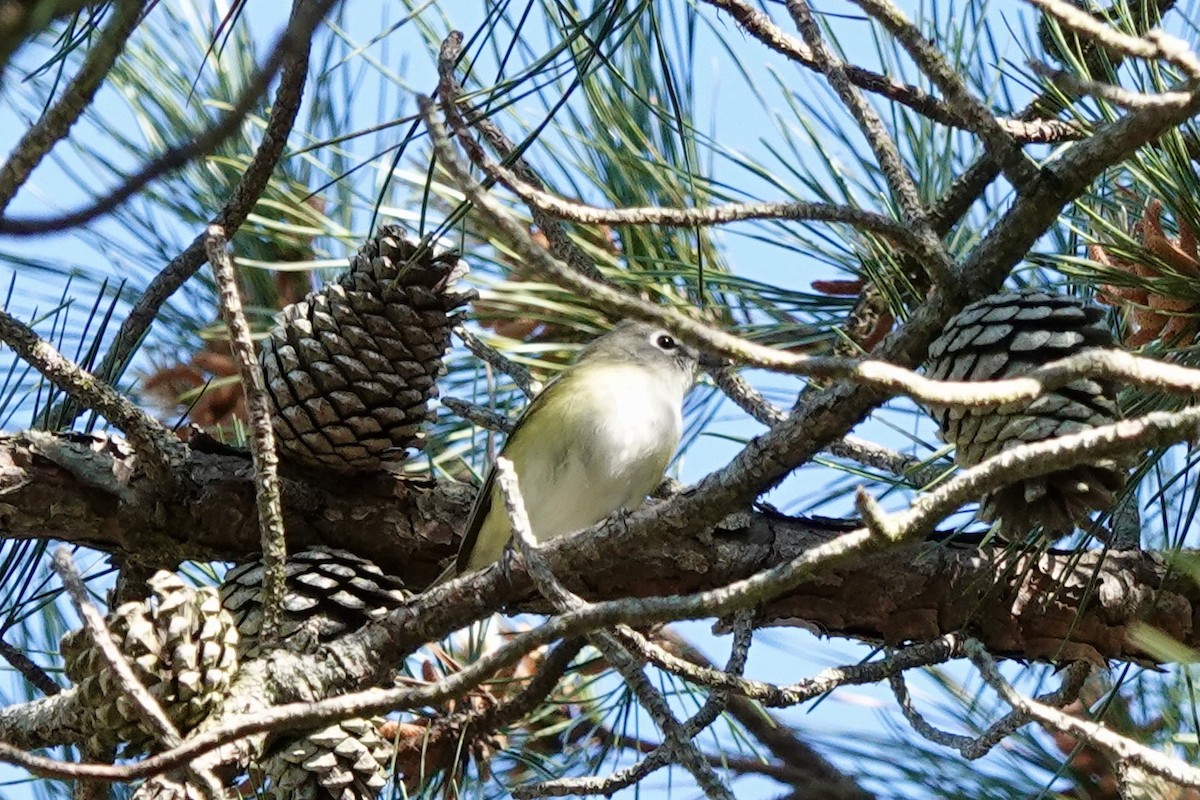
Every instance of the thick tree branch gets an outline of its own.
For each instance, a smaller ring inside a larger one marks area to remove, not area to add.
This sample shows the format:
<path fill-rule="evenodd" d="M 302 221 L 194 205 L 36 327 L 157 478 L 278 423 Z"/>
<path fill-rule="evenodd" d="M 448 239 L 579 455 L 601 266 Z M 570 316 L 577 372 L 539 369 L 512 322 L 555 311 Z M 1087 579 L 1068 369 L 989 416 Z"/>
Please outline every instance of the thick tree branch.
<path fill-rule="evenodd" d="M 239 675 L 239 685 L 252 687 L 232 708 L 227 704 L 228 715 L 219 726 L 192 737 L 172 751 L 129 766 L 64 765 L 0 745 L 0 757 L 46 774 L 61 774 L 65 768 L 75 775 L 123 780 L 176 767 L 219 744 L 269 730 L 295 729 L 346 717 L 428 705 L 463 694 L 500 669 L 513 665 L 534 648 L 624 621 L 661 622 L 706 608 L 718 613 L 730 610 L 729 592 L 710 592 L 711 597 L 675 597 L 588 603 L 585 607 L 553 617 L 543 625 L 513 637 L 505 644 L 435 684 L 413 688 L 374 689 L 312 702 L 312 690 L 319 687 L 325 692 L 356 678 L 368 682 L 377 676 L 377 661 L 405 654 L 456 625 L 453 618 L 472 603 L 487 603 L 501 595 L 497 569 L 490 569 L 417 596 L 382 622 L 370 625 L 334 643 L 321 653 L 300 657 L 276 650 L 270 662 L 271 674 L 282 686 L 275 686 L 275 697 L 264 697 L 261 671 L 250 669 Z M 1058 616 L 1058 607 L 1075 592 L 1097 597 L 1101 606 L 1114 599 L 1103 574 L 1087 574 L 1081 586 L 1068 575 L 1050 575 L 1047 584 L 1038 583 L 1042 558 L 1035 564 L 1017 564 L 1010 572 L 991 564 L 990 575 L 1020 574 L 1023 588 L 1012 608 L 1039 618 L 1054 617 L 1062 634 L 1074 630 L 1085 638 L 1095 632 L 1078 629 L 1087 613 Z M 1151 623 L 1175 633 L 1168 623 L 1182 621 L 1191 632 L 1191 606 L 1165 608 L 1152 597 Z M 1129 637 L 1117 621 L 1139 603 L 1122 596 L 1119 609 L 1108 607 L 1102 636 L 1115 636 L 1126 644 Z M 868 583 L 854 587 L 857 601 L 879 593 L 881 565 L 877 563 Z M 1088 554 L 1075 554 L 1070 565 L 1057 565 L 1067 570 L 1088 570 L 1099 565 Z M 970 621 L 987 640 L 996 616 Z M 1056 654 L 1067 660 L 1097 655 L 1059 646 Z M 985 609 L 988 599 L 984 597 L 950 613 Z M 844 597 L 825 605 L 841 611 L 855 607 Z M 517 591 L 531 589 L 527 575 L 515 574 Z M 271 707 L 272 699 L 287 702 L 289 692 L 307 699 Z M 838 569 L 822 571 L 820 583 L 838 579 Z M 1196 593 L 1195 581 L 1168 577 L 1165 583 L 1180 582 Z M 1109 560 L 1138 559 L 1142 554 L 1109 554 Z M 986 581 L 976 577 L 972 591 L 978 591 Z M 449 603 L 457 591 L 465 600 L 459 604 Z M 565 549 L 557 541 L 547 551 Z M 924 567 L 908 565 L 910 573 Z"/>
<path fill-rule="evenodd" d="M 1200 631 L 1192 629 L 1193 608 L 1200 614 L 1200 588 L 1152 553 L 1049 553 L 1038 557 L 931 544 L 913 544 L 832 567 L 766 607 L 760 622 L 807 621 L 830 633 L 896 644 L 931 640 L 970 624 L 992 652 L 1031 658 L 1087 656 L 1115 659 L 1148 657 L 1126 638 L 1133 624 L 1143 620 L 1192 647 L 1200 647 Z M 163 521 L 153 511 L 170 500 L 153 482 L 131 470 L 132 454 L 115 439 L 34 433 L 0 438 L 0 533 L 15 538 L 55 538 L 118 553 L 135 552 L 153 566 L 171 567 L 183 559 L 212 560 L 242 558 L 258 549 L 259 536 L 249 458 L 193 452 L 185 465 L 186 478 L 197 486 L 195 500 Z M 420 587 L 437 576 L 440 561 L 454 553 L 474 490 L 462 484 L 441 485 L 383 477 L 367 481 L 307 483 L 283 478 L 285 521 L 292 549 L 321 542 L 346 547 Z M 734 515 L 713 531 L 692 527 L 666 541 L 656 539 L 638 549 L 636 538 L 620 538 L 625 558 L 603 556 L 615 533 L 627 533 L 620 521 L 571 541 L 568 563 L 591 564 L 571 586 L 590 599 L 680 594 L 717 587 L 779 564 L 831 538 L 829 530 L 804 521 L 757 513 Z M 407 629 L 412 641 L 429 641 L 516 598 L 484 581 L 485 576 L 469 580 L 456 595 Z M 628 570 L 629 559 L 637 559 L 639 570 Z"/>

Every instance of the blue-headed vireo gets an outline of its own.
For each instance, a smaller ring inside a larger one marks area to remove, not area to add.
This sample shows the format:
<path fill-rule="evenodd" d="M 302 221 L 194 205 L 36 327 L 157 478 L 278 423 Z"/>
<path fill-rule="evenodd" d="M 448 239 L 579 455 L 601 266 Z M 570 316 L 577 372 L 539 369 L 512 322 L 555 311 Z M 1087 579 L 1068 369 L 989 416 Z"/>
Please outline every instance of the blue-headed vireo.
<path fill-rule="evenodd" d="M 591 526 L 618 509 L 636 510 L 661 480 L 681 438 L 683 400 L 695 380 L 699 355 L 664 329 L 628 319 L 594 341 L 532 401 L 509 436 L 500 454 L 512 461 L 535 538 L 540 542 Z M 474 503 L 457 560 L 443 577 L 481 569 L 501 559 L 512 533 L 492 467 Z"/>

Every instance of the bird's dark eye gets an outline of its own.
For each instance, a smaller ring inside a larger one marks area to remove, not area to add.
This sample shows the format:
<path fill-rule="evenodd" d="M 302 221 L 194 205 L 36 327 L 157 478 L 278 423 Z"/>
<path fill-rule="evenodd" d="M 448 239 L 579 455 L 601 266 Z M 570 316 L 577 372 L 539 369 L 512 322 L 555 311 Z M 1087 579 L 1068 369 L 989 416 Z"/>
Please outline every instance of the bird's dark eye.
<path fill-rule="evenodd" d="M 655 342 L 658 347 L 664 350 L 673 350 L 678 346 L 676 340 L 671 336 L 667 334 L 661 334 L 656 337 Z"/>

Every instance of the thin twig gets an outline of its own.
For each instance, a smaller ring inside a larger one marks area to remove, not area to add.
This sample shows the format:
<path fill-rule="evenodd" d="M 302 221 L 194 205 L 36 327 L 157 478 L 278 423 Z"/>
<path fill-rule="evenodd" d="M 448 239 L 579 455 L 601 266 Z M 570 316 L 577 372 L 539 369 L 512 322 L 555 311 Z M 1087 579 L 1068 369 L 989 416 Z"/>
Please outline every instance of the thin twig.
<path fill-rule="evenodd" d="M 462 48 L 462 33 L 453 30 L 443 42 L 439 51 L 438 64 L 439 81 L 438 94 L 448 121 L 472 159 L 483 158 L 483 151 L 470 135 L 469 126 L 460 113 L 458 105 L 461 88 L 453 74 Z M 579 273 L 601 282 L 606 280 L 594 263 L 574 244 L 559 221 L 535 207 L 531 207 L 531 216 L 548 243 L 551 252 Z M 543 183 L 527 161 L 519 155 L 513 143 L 490 118 L 480 116 L 471 122 L 502 160 L 511 161 L 512 167 L 521 180 L 539 190 L 545 189 Z"/>
<path fill-rule="evenodd" d="M 809 782 L 811 776 L 792 766 L 777 762 L 767 762 L 753 756 L 736 756 L 725 752 L 711 753 L 705 753 L 706 760 L 714 767 L 744 774 L 762 775 L 783 783 L 805 785 Z M 635 737 L 626 731 L 618 732 L 603 726 L 594 730 L 589 738 L 601 746 L 609 748 L 621 748 L 643 754 L 650 754 L 664 747 L 663 743 Z M 513 789 L 514 797 L 534 794 L 523 786 L 518 786 Z M 825 800 L 829 800 L 828 795 L 821 795 Z"/>
<path fill-rule="evenodd" d="M 536 396 L 542 389 L 541 383 L 534 378 L 529 370 L 508 358 L 464 327 L 458 326 L 453 330 L 469 351 L 502 374 L 507 375 L 528 398 Z"/>
<path fill-rule="evenodd" d="M 26 681 L 47 696 L 53 696 L 62 691 L 62 687 L 51 678 L 43 668 L 31 659 L 23 652 L 0 637 L 0 656 L 22 675 Z"/>
<path fill-rule="evenodd" d="M 629 225 L 660 225 L 676 227 L 710 226 L 750 220 L 775 219 L 842 223 L 890 238 L 898 247 L 923 256 L 924 250 L 908 227 L 880 214 L 845 205 L 799 201 L 781 202 L 741 202 L 690 208 L 652 207 L 601 208 L 562 198 L 521 179 L 515 172 L 489 158 L 477 147 L 465 148 L 473 163 L 496 181 L 510 189 L 533 210 L 555 217 L 582 224 Z M 460 143 L 468 135 L 456 130 Z"/>
<path fill-rule="evenodd" d="M 484 709 L 472 709 L 418 722 L 426 726 L 426 731 L 413 746 L 420 748 L 422 762 L 428 764 L 437 747 L 451 740 L 457 748 L 459 742 L 473 740 L 479 735 L 488 735 L 514 724 L 546 705 L 547 700 L 584 646 L 585 641 L 581 636 L 562 641 L 549 650 L 539 663 L 536 671 L 515 694 L 497 703 L 489 704 Z"/>
<path fill-rule="evenodd" d="M 825 450 L 832 455 L 850 460 L 871 468 L 882 470 L 902 478 L 915 488 L 922 488 L 934 485 L 953 470 L 953 465 L 946 463 L 929 462 L 853 435 L 848 435 L 829 445 Z"/>
<path fill-rule="evenodd" d="M 1037 61 L 1028 61 L 1027 65 L 1033 73 L 1055 84 L 1058 88 L 1075 95 L 1096 97 L 1119 107 L 1132 110 L 1162 105 L 1175 106 L 1189 95 L 1185 92 L 1167 91 L 1154 93 L 1140 92 L 1106 82 L 1084 79 L 1064 70 L 1056 69 Z"/>
<path fill-rule="evenodd" d="M 807 791 L 814 797 L 822 797 L 831 800 L 869 800 L 874 796 L 863 790 L 847 773 L 839 769 L 810 745 L 806 739 L 798 735 L 794 727 L 766 709 L 756 701 L 741 695 L 739 689 L 732 689 L 727 713 L 776 758 L 786 772 L 779 774 L 769 773 L 778 780 L 785 781 Z M 684 664 L 716 671 L 716 665 L 691 642 L 671 627 L 659 631 L 656 639 L 661 642 L 667 655 L 682 656 Z M 874 682 L 878 679 L 864 679 L 864 682 Z M 846 669 L 857 670 L 861 664 Z M 935 661 L 946 660 L 938 656 Z M 730 769 L 738 768 L 731 763 Z"/>
<path fill-rule="evenodd" d="M 1046 704 L 1022 695 L 1001 675 L 993 658 L 979 642 L 972 639 L 964 644 L 966 654 L 979 670 L 984 680 L 1016 711 L 1038 721 L 1049 728 L 1069 734 L 1080 741 L 1112 754 L 1116 759 L 1136 764 L 1148 772 L 1161 776 L 1180 785 L 1200 788 L 1200 770 L 1176 758 L 1172 758 L 1112 731 L 1102 724 L 1078 718 Z"/>
<path fill-rule="evenodd" d="M 297 0 L 290 23 L 260 68 L 249 77 L 241 94 L 227 112 L 206 129 L 188 138 L 185 143 L 167 149 L 106 194 L 80 209 L 48 217 L 0 217 L 0 234 L 15 235 L 44 234 L 82 225 L 114 209 L 161 175 L 184 165 L 194 158 L 207 153 L 235 132 L 247 115 L 254 110 L 262 93 L 266 90 L 288 56 L 309 46 L 312 33 L 326 14 L 339 0 Z"/>
<path fill-rule="evenodd" d="M 301 45 L 286 51 L 274 101 L 258 147 L 222 209 L 209 222 L 221 226 L 230 237 L 239 229 L 269 184 L 270 178 L 284 151 L 301 103 L 309 65 L 311 38 L 306 36 Z M 150 282 L 125 319 L 97 369 L 97 373 L 113 383 L 118 379 L 167 300 L 206 263 L 205 242 L 208 234 L 201 231 L 185 249 L 164 266 Z M 57 418 L 73 420 L 82 409 L 68 401 Z M 293 4 L 291 25 L 296 25 L 300 7 L 310 0 L 296 0 Z"/>
<path fill-rule="evenodd" d="M 92 101 L 142 16 L 146 0 L 121 0 L 112 4 L 111 17 L 104 29 L 97 34 L 76 74 L 61 95 L 22 136 L 0 169 L 0 217 L 36 167 L 58 142 L 64 139 Z"/>
<path fill-rule="evenodd" d="M 913 706 L 908 692 L 903 673 L 896 673 L 887 678 L 903 714 L 915 731 L 923 737 L 936 744 L 955 749 L 967 760 L 976 760 L 984 756 L 1005 739 L 1032 720 L 1027 714 L 1014 710 L 991 725 L 979 735 L 974 737 L 942 731 L 927 721 Z M 1076 699 L 1091 668 L 1087 662 L 1077 661 L 1068 666 L 1061 685 L 1056 689 L 1037 697 L 1037 701 L 1055 707 L 1060 707 Z"/>
<path fill-rule="evenodd" d="M 669 765 L 676 756 L 674 748 L 668 743 L 663 743 L 649 752 L 646 758 L 634 765 L 606 776 L 555 779 L 528 786 L 517 787 L 513 793 L 516 798 L 528 798 L 540 796 L 595 795 L 610 796 L 621 789 L 634 785 L 655 771 Z M 753 632 L 753 613 L 747 609 L 737 613 L 734 625 L 734 640 L 724 673 L 739 678 L 744 670 Z M 683 732 L 692 740 L 717 720 L 729 701 L 729 691 L 723 688 L 715 688 L 698 711 L 683 723 Z M 623 644 L 630 645 L 630 637 L 618 635 Z M 714 766 L 725 766 L 719 762 L 714 763 L 711 758 L 704 757 Z M 652 647 L 659 646 L 646 641 Z"/>
<path fill-rule="evenodd" d="M 866 527 L 873 535 L 894 541 L 901 541 L 910 533 L 886 512 L 870 492 L 862 485 L 858 485 L 855 490 L 855 507 Z"/>
<path fill-rule="evenodd" d="M 826 447 L 828 453 L 874 468 L 883 470 L 906 480 L 916 488 L 932 485 L 941 479 L 948 469 L 852 435 L 848 435 Z M 759 422 L 768 427 L 773 427 L 787 419 L 787 413 L 773 404 L 732 368 L 721 367 L 709 370 L 709 375 L 720 390 L 738 406 Z"/>
<path fill-rule="evenodd" d="M 854 65 L 846 65 L 847 78 L 856 86 L 908 107 L 927 118 L 945 125 L 973 130 L 970 121 L 960 116 L 955 109 L 914 85 L 901 83 L 891 78 Z M 729 13 L 742 29 L 772 50 L 811 70 L 817 70 L 817 64 L 809 47 L 777 26 L 768 15 L 743 0 L 704 0 L 711 6 Z M 1023 144 L 1050 143 L 1080 139 L 1086 131 L 1074 122 L 1055 119 L 999 118 L 995 122 Z"/>
<path fill-rule="evenodd" d="M 941 89 L 949 106 L 968 123 L 968 128 L 982 138 L 986 148 L 1001 167 L 1010 181 L 1018 190 L 1036 176 L 1037 168 L 1026 159 L 1015 139 L 983 104 L 972 95 L 961 78 L 959 70 L 955 69 L 937 47 L 928 40 L 891 0 L 851 0 L 889 31 L 914 60 L 920 70 Z"/>
<path fill-rule="evenodd" d="M 487 430 L 509 434 L 516 425 L 508 417 L 477 404 L 454 397 L 440 397 L 441 404 L 460 417 Z"/>
<path fill-rule="evenodd" d="M 932 491 L 919 497 L 907 510 L 884 515 L 881 525 L 907 539 L 928 535 L 941 520 L 964 504 L 1002 486 L 1098 459 L 1129 455 L 1191 439 L 1200 425 L 1200 408 L 1192 406 L 1178 411 L 1154 411 L 1142 416 L 1045 440 L 1022 444 L 988 458 L 973 467 L 962 471 Z"/>
<path fill-rule="evenodd" d="M 738 677 L 718 669 L 697 664 L 674 655 L 660 646 L 653 649 L 639 650 L 637 654 L 660 668 L 696 684 L 724 688 L 741 697 L 760 702 L 765 706 L 782 708 L 797 705 L 841 686 L 874 683 L 911 668 L 944 662 L 961 655 L 961 640 L 957 634 L 948 634 L 933 641 L 897 649 L 881 660 L 867 663 L 827 668 L 811 678 L 783 686 Z"/>
<path fill-rule="evenodd" d="M 757 421 L 768 427 L 773 427 L 786 419 L 787 413 L 773 404 L 735 370 L 730 367 L 717 367 L 709 370 L 708 373 L 718 388 L 740 408 Z"/>
<path fill-rule="evenodd" d="M 955 281 L 956 265 L 930 224 L 918 191 L 903 162 L 896 145 L 879 115 L 850 81 L 843 62 L 827 46 L 806 0 L 788 0 L 787 6 L 821 71 L 858 124 L 875 155 L 876 160 L 919 246 L 922 265 L 935 284 L 945 286 Z"/>
<path fill-rule="evenodd" d="M 73 398 L 84 407 L 95 410 L 125 433 L 143 461 L 145 468 L 157 480 L 174 481 L 175 467 L 186 459 L 187 447 L 160 423 L 114 389 L 67 358 L 23 323 L 0 308 L 0 339 L 56 386 Z"/>
<path fill-rule="evenodd" d="M 228 252 L 224 229 L 214 225 L 208 229 L 207 251 L 217 285 L 220 309 L 229 332 L 231 350 L 236 362 L 245 397 L 251 433 L 251 445 L 263 559 L 262 613 L 263 617 L 261 638 L 267 648 L 278 641 L 283 618 L 286 581 L 285 571 L 287 554 L 281 502 L 281 489 L 278 474 L 278 458 L 272 424 L 272 410 L 261 369 L 257 359 L 249 325 L 244 315 L 233 262 Z"/>
<path fill-rule="evenodd" d="M 442 728 L 451 729 L 458 735 L 463 730 L 472 729 L 491 732 L 517 722 L 542 706 L 584 646 L 584 638 L 573 638 L 562 641 L 552 648 L 539 665 L 535 673 L 516 694 L 504 701 L 481 711 L 469 711 L 439 719 L 434 725 L 432 735 Z"/>

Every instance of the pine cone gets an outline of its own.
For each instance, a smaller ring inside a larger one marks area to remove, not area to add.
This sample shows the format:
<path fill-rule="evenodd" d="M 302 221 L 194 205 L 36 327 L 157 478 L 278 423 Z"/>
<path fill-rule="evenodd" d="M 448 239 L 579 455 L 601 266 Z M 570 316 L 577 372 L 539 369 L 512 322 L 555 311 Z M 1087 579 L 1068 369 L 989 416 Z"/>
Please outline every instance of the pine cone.
<path fill-rule="evenodd" d="M 195 784 L 175 774 L 160 774 L 142 783 L 132 795 L 132 800 L 209 800 L 210 795 Z"/>
<path fill-rule="evenodd" d="M 315 546 L 289 555 L 285 568 L 286 586 L 282 635 L 285 646 L 300 652 L 311 652 L 322 643 L 352 631 L 398 607 L 411 595 L 399 580 L 384 573 L 377 566 L 344 550 Z M 273 743 L 258 764 L 268 783 L 265 796 L 293 800 L 374 800 L 386 782 L 393 746 L 377 732 L 381 720 L 351 719 L 301 734 L 288 733 Z M 261 605 L 262 561 L 237 566 L 228 572 L 220 590 L 221 601 L 232 614 L 242 638 L 242 658 L 247 659 L 261 655 L 260 635 L 263 618 Z"/>
<path fill-rule="evenodd" d="M 401 605 L 410 595 L 399 580 L 385 574 L 372 563 L 346 551 L 322 547 L 315 547 L 289 555 L 285 566 L 286 584 L 282 637 L 289 648 L 301 652 L 311 652 L 317 645 L 349 632 Z M 241 653 L 244 660 L 260 656 L 262 561 L 240 565 L 229 571 L 220 589 L 221 602 L 232 615 L 242 640 Z"/>
<path fill-rule="evenodd" d="M 396 226 L 386 226 L 352 258 L 348 274 L 283 310 L 260 355 L 274 409 L 274 426 L 281 456 L 303 465 L 345 473 L 373 471 L 405 457 L 408 448 L 420 448 L 423 426 L 433 417 L 429 401 L 436 396 L 436 378 L 444 371 L 442 359 L 449 346 L 451 329 L 462 319 L 458 309 L 473 296 L 452 291 L 453 284 L 467 269 L 457 255 L 426 253 L 413 262 L 418 247 Z"/>
<path fill-rule="evenodd" d="M 181 733 L 186 733 L 216 709 L 222 701 L 238 663 L 238 634 L 231 615 L 222 606 L 214 587 L 190 587 L 172 573 L 160 571 L 149 580 L 151 599 L 122 604 L 106 619 L 114 642 L 128 659 L 136 676 L 155 698 Z M 68 632 L 61 641 L 66 673 L 76 685 L 82 711 L 95 729 L 89 743 L 98 750 L 126 743 L 126 755 L 145 749 L 154 739 L 154 732 L 142 726 L 135 707 L 109 665 L 84 629 Z"/>
<path fill-rule="evenodd" d="M 1015 292 L 1000 292 L 971 304 L 952 319 L 929 349 L 928 376 L 948 380 L 986 380 L 1020 376 L 1044 364 L 1089 348 L 1112 346 L 1112 336 L 1102 322 L 1103 311 L 1073 298 L 1033 288 Z M 943 440 L 956 446 L 956 463 L 969 467 L 1009 448 L 1112 423 L 1119 418 L 1114 383 L 1083 378 L 1029 402 L 981 410 L 930 406 Z M 998 522 L 1012 538 L 1023 539 L 1039 524 L 1047 536 L 1066 535 L 1091 511 L 1110 509 L 1126 478 L 1127 465 L 1109 458 L 1021 481 L 991 492 L 982 501 L 981 517 Z"/>
<path fill-rule="evenodd" d="M 357 718 L 340 721 L 320 730 L 284 740 L 261 760 L 261 768 L 267 780 L 267 796 L 292 800 L 375 800 L 386 783 L 393 751 L 391 743 L 380 735 L 379 728 L 383 718 L 366 719 Z"/>

